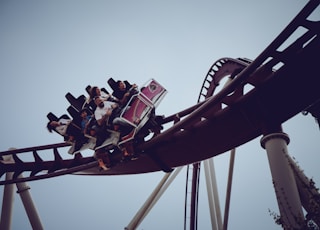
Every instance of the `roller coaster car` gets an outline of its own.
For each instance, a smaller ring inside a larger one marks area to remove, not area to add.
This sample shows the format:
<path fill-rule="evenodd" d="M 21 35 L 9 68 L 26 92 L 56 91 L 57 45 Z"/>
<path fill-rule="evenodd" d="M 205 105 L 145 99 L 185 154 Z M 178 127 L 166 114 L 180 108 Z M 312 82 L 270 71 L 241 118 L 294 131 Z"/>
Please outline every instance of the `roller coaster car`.
<path fill-rule="evenodd" d="M 155 109 L 159 104 L 166 94 L 167 90 L 155 80 L 151 79 L 143 86 L 137 94 L 133 95 L 125 107 L 122 111 L 119 117 L 117 118 L 123 126 L 127 127 L 131 127 L 131 131 L 126 135 L 120 134 L 117 145 L 119 147 L 128 142 L 133 140 L 142 128 L 150 128 L 146 127 L 147 123 L 151 125 L 156 125 L 154 119 L 156 118 L 155 113 Z M 109 143 L 113 143 L 111 145 L 114 145 L 114 140 L 109 140 L 109 138 L 104 142 L 106 143 L 96 148 L 96 150 L 103 147 L 107 147 L 112 148 Z M 115 138 L 114 130 L 111 134 L 111 139 Z"/>
<path fill-rule="evenodd" d="M 99 146 L 95 146 L 96 138 L 86 135 L 86 137 L 90 140 L 78 150 L 74 152 L 74 145 L 67 151 L 71 154 L 75 154 L 79 152 L 83 151 L 87 149 L 98 150 L 104 148 L 109 150 L 117 148 L 121 148 L 125 144 L 133 140 L 138 136 L 137 134 L 139 133 L 139 138 L 144 137 L 150 133 L 142 132 L 142 130 L 148 130 L 159 125 L 156 120 L 158 118 L 155 114 L 155 109 L 159 104 L 166 94 L 167 90 L 156 81 L 154 79 L 150 79 L 136 94 L 134 94 L 131 98 L 127 104 L 122 110 L 119 117 L 116 118 L 121 127 L 119 131 L 109 130 L 111 129 L 106 130 L 109 134 L 107 139 Z M 73 103 L 79 105 L 83 102 L 83 98 L 71 98 L 70 93 L 69 93 L 68 97 Z M 70 113 L 71 108 L 74 108 L 69 106 L 68 111 Z"/>

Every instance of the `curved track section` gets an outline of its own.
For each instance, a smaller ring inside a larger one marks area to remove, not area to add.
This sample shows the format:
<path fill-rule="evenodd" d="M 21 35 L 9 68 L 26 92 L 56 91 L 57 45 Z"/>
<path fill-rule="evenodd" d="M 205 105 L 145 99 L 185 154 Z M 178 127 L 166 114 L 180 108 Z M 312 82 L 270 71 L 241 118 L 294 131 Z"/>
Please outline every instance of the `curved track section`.
<path fill-rule="evenodd" d="M 198 103 L 205 101 L 208 98 L 214 95 L 220 85 L 223 78 L 228 78 L 231 80 L 240 72 L 251 63 L 251 60 L 241 59 L 221 58 L 211 66 L 203 82 L 198 99 Z M 187 166 L 187 173 L 186 182 L 185 203 L 185 216 L 184 220 L 185 224 L 185 229 L 188 224 L 186 220 L 189 220 L 189 226 L 192 226 L 192 229 L 197 229 L 198 203 L 198 199 L 200 176 L 200 172 L 201 162 L 197 162 Z M 191 177 L 191 181 L 189 184 L 189 171 L 192 171 Z M 187 213 L 190 215 L 190 221 L 187 217 Z"/>
<path fill-rule="evenodd" d="M 202 85 L 198 99 L 198 103 L 205 101 L 209 97 L 213 96 L 217 89 L 221 84 L 222 79 L 227 77 L 231 80 L 240 72 L 252 62 L 250 60 L 242 59 L 237 59 L 223 58 L 214 63 L 209 70 L 206 76 Z M 185 225 L 185 230 L 187 225 L 191 226 L 195 229 L 197 229 L 198 203 L 199 186 L 200 178 L 200 172 L 201 162 L 197 162 L 187 166 L 186 184 L 185 201 L 185 217 L 184 221 Z M 189 171 L 192 171 L 191 178 L 193 179 L 189 180 Z M 189 213 L 190 219 L 189 224 L 188 222 L 187 213 Z"/>
<path fill-rule="evenodd" d="M 317 66 L 319 62 L 319 22 L 312 22 L 307 19 L 308 15 L 318 6 L 319 2 L 311 1 L 270 45 L 249 65 L 234 77 L 231 83 L 217 94 L 198 104 L 196 108 L 182 120 L 172 127 L 139 147 L 143 153 L 161 158 L 162 162 L 170 167 L 174 167 L 203 160 L 222 153 L 241 145 L 263 134 L 277 129 L 281 124 L 317 101 L 320 95 L 316 87 L 319 73 Z M 285 48 L 282 47 L 290 37 L 302 27 L 308 31 Z M 209 84 L 208 91 L 214 88 L 213 84 Z M 251 90 L 245 91 L 248 85 Z M 223 70 L 218 73 L 223 75 Z"/>
<path fill-rule="evenodd" d="M 53 151 L 54 159 L 50 161 L 42 160 L 38 153 L 42 150 L 38 147 L 0 152 L 0 156 L 13 155 L 14 161 L 1 161 L 0 170 L 1 174 L 8 172 L 14 172 L 14 178 L 9 181 L 0 181 L 3 184 L 47 178 L 71 173 L 82 175 L 118 175 L 144 173 L 162 170 L 169 172 L 172 168 L 197 162 L 210 158 L 246 143 L 261 135 L 278 129 L 282 123 L 319 101 L 320 97 L 320 92 L 318 88 L 319 77 L 320 43 L 320 21 L 311 21 L 307 18 L 319 4 L 319 0 L 312 0 L 304 8 L 267 48 L 251 63 L 243 59 L 222 58 L 215 63 L 207 75 L 199 98 L 201 102 L 185 110 L 167 117 L 163 120 L 163 124 L 174 122 L 172 126 L 158 135 L 135 146 L 135 150 L 140 156 L 137 160 L 119 164 L 107 171 L 100 172 L 93 157 L 84 157 L 80 155 L 73 159 L 63 159 L 57 150 L 64 147 L 68 144 L 49 145 Z M 223 77 L 231 77 L 233 81 L 213 96 L 219 82 Z M 32 153 L 34 160 L 30 162 L 25 162 L 20 159 L 19 155 L 28 152 Z M 290 43 L 290 37 L 295 37 L 296 31 L 306 31 L 294 41 Z M 17 176 L 25 171 L 31 174 L 22 179 Z"/>

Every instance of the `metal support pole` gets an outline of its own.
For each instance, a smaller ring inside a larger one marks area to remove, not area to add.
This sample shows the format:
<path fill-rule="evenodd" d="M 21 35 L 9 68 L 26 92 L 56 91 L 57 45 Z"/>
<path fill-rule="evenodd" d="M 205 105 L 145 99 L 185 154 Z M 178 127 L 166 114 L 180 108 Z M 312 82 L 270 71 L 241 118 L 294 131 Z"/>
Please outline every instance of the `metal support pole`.
<path fill-rule="evenodd" d="M 28 186 L 26 182 L 21 182 L 16 184 L 18 194 L 19 194 L 25 209 L 31 225 L 34 230 L 42 230 L 44 229 L 42 225 L 37 211 L 32 200 L 32 198 L 29 191 L 30 187 Z M 8 184 L 10 185 L 5 185 L 3 199 L 1 218 L 0 229 L 9 230 L 11 227 L 11 222 L 13 203 L 14 197 L 13 193 L 14 189 L 14 184 Z M 6 155 L 8 156 L 3 156 L 5 161 L 14 161 L 12 155 Z M 11 173 L 6 173 L 6 180 L 12 180 L 13 172 L 9 172 Z M 18 178 L 23 178 L 23 174 L 19 174 Z M 8 150 L 14 149 L 13 147 Z"/>
<path fill-rule="evenodd" d="M 197 230 L 198 204 L 198 199 L 199 181 L 199 177 L 200 163 L 195 163 L 191 166 L 193 167 L 192 184 L 191 194 L 190 213 L 190 225 L 189 223 L 190 230 Z"/>
<path fill-rule="evenodd" d="M 29 191 L 30 187 L 28 186 L 26 182 L 21 182 L 16 184 L 18 190 L 17 191 L 17 192 L 20 196 L 22 201 L 28 217 L 31 225 L 34 230 L 42 230 L 44 229 L 40 220 L 36 207 L 35 207 Z M 19 178 L 21 178 L 24 176 L 20 175 L 19 174 Z"/>
<path fill-rule="evenodd" d="M 231 192 L 233 176 L 234 163 L 235 157 L 235 149 L 232 149 L 231 152 L 230 156 L 229 169 L 228 182 L 227 187 L 225 209 L 224 215 L 223 230 L 227 230 L 228 225 L 229 211 L 230 204 Z"/>
<path fill-rule="evenodd" d="M 11 228 L 12 218 L 12 214 L 14 199 L 14 184 L 8 184 L 4 186 L 3 195 L 2 210 L 1 214 L 0 227 L 1 230 L 10 230 Z M 13 173 L 11 172 L 7 173 L 6 174 L 6 180 L 11 180 L 12 178 Z"/>
<path fill-rule="evenodd" d="M 218 229 L 221 230 L 222 228 L 222 218 L 221 214 L 220 201 L 219 196 L 217 183 L 216 178 L 214 163 L 213 158 L 209 159 L 209 166 L 212 178 L 212 183 L 211 185 L 213 189 L 213 195 L 215 202 L 214 201 L 215 206 L 217 222 L 218 226 Z"/>
<path fill-rule="evenodd" d="M 207 191 L 208 201 L 209 209 L 210 213 L 211 221 L 212 230 L 217 230 L 217 222 L 215 214 L 214 199 L 212 195 L 213 193 L 211 183 L 209 166 L 208 165 L 208 160 L 206 160 L 202 163 L 204 163 L 204 168 L 206 183 Z"/>
<path fill-rule="evenodd" d="M 280 132 L 274 133 L 264 136 L 261 140 L 261 146 L 266 149 L 268 158 L 273 181 L 275 191 L 280 212 L 280 220 L 281 224 L 284 229 L 303 229 L 304 223 L 304 219 L 303 212 L 295 179 L 291 168 L 290 168 L 287 156 L 288 156 L 287 145 L 290 139 L 287 134 Z"/>
<path fill-rule="evenodd" d="M 151 209 L 156 202 L 164 192 L 169 185 L 178 174 L 181 171 L 182 167 L 180 167 L 176 169 L 175 168 L 174 172 L 166 173 L 162 179 L 149 197 L 128 225 L 125 229 L 126 230 L 133 230 L 137 228 L 137 227 L 142 221 L 147 214 Z M 169 179 L 170 175 L 171 177 L 170 181 Z"/>
<path fill-rule="evenodd" d="M 209 159 L 204 161 L 204 166 L 206 181 L 207 188 L 208 200 L 210 212 L 212 228 L 214 230 L 220 230 L 222 227 L 222 222 L 220 206 L 218 194 L 217 185 L 215 174 L 215 171 L 213 163 L 213 159 Z"/>
<path fill-rule="evenodd" d="M 169 177 L 156 196 L 152 203 L 148 209 L 145 213 L 143 217 L 144 218 L 156 203 L 160 198 L 162 195 L 170 185 L 180 172 L 182 169 L 183 167 L 184 166 L 176 168 L 173 172 L 171 172 Z"/>

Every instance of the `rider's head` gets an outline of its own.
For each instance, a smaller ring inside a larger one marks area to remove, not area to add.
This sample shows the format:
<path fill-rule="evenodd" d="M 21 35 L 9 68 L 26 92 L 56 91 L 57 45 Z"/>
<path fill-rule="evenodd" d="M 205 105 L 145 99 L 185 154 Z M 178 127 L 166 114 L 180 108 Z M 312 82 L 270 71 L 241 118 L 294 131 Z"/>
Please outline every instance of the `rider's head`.
<path fill-rule="evenodd" d="M 119 80 L 120 81 L 117 81 L 118 88 L 121 90 L 125 90 L 126 89 L 126 85 L 123 81 Z"/>

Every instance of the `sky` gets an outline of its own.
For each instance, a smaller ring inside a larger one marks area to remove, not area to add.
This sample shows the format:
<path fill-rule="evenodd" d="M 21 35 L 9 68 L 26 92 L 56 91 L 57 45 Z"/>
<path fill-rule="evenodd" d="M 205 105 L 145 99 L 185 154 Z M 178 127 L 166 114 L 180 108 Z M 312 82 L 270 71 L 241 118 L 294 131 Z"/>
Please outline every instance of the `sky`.
<path fill-rule="evenodd" d="M 111 77 L 142 85 L 151 78 L 156 79 L 169 91 L 157 109 L 157 113 L 168 116 L 194 105 L 197 101 L 202 83 L 210 67 L 214 62 L 223 57 L 255 59 L 295 16 L 308 1 L 302 0 L 271 0 L 215 1 L 165 0 L 161 1 L 71 0 L 40 1 L 34 0 L 0 0 L 0 7 L 0 102 L 2 109 L 0 116 L 1 135 L 0 152 L 12 147 L 21 148 L 62 142 L 61 136 L 46 131 L 47 112 L 63 115 L 69 105 L 64 96 L 68 91 L 77 96 L 84 94 L 86 85 L 95 85 L 109 89 L 106 82 Z M 163 171 L 145 174 L 122 176 L 81 176 L 69 175 L 38 181 L 28 182 L 33 200 L 45 229 L 124 229 L 164 175 Z M 268 210 L 279 213 L 274 191 L 266 151 L 260 147 L 260 136 L 250 142 L 237 148 L 232 189 L 228 229 L 281 229 L 274 221 Z M 311 115 L 304 116 L 300 113 L 283 124 L 283 129 L 291 139 L 288 150 L 308 177 L 314 179 L 318 188 L 320 181 L 318 163 L 320 158 L 317 152 L 319 148 L 319 126 Z M 142 230 L 183 229 L 186 166 L 137 229 Z M 230 153 L 225 153 L 214 158 L 221 210 L 223 214 Z M 203 171 L 200 177 L 199 211 L 198 230 L 210 229 L 209 208 Z M 31 229 L 20 198 L 16 193 L 14 204 L 12 230 Z M 320 18 L 319 9 L 313 16 Z M 1 196 L 4 187 L 0 187 Z"/>

